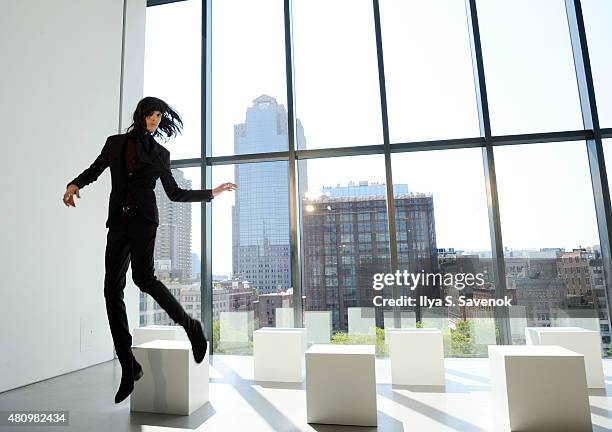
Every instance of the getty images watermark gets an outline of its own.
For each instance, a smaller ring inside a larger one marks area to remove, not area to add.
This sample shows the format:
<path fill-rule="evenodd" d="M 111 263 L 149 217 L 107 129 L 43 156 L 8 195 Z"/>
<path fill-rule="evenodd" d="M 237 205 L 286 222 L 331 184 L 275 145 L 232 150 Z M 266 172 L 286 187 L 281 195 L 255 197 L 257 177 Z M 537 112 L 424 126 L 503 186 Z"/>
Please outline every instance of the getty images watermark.
<path fill-rule="evenodd" d="M 438 273 L 430 273 L 423 271 L 419 273 L 411 273 L 406 270 L 402 271 L 398 270 L 394 273 L 374 273 L 372 288 L 379 291 L 387 287 L 398 286 L 406 286 L 413 292 L 418 286 L 429 287 L 452 287 L 460 291 L 468 287 L 482 287 L 485 282 L 483 273 L 448 273 L 444 274 Z M 477 307 L 511 306 L 511 299 L 506 296 L 500 299 L 488 298 L 469 298 L 464 295 L 458 296 L 456 299 L 450 295 L 443 298 L 430 298 L 426 296 L 413 297 L 404 295 L 397 298 L 384 298 L 381 294 L 373 297 L 373 306 L 406 307 L 414 307 L 418 305 L 422 307 L 462 306 Z"/>

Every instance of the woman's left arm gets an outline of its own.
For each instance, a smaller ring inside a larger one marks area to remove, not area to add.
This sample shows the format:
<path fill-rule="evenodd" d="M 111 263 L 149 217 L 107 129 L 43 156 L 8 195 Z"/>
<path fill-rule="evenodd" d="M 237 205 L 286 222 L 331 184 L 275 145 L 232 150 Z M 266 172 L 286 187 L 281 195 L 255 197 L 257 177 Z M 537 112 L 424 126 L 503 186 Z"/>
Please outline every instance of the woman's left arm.
<path fill-rule="evenodd" d="M 238 187 L 236 184 L 229 182 L 223 183 L 213 189 L 189 190 L 180 188 L 177 184 L 171 172 L 170 165 L 170 157 L 169 152 L 164 159 L 164 169 L 160 177 L 165 191 L 170 200 L 176 202 L 210 202 L 213 198 L 221 193 L 234 190 Z"/>
<path fill-rule="evenodd" d="M 203 202 L 201 201 L 210 202 L 214 197 L 214 191 L 210 189 L 196 190 L 189 190 L 180 188 L 177 184 L 171 172 L 169 153 L 163 158 L 164 168 L 160 177 L 164 189 L 169 199 L 175 202 Z"/>

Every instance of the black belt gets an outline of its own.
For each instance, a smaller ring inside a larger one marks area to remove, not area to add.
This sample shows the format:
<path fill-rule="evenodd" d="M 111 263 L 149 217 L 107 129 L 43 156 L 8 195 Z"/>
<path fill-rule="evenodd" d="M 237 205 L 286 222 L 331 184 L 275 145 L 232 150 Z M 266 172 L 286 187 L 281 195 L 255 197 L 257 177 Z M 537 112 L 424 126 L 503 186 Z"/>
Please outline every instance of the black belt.
<path fill-rule="evenodd" d="M 125 214 L 126 213 L 131 210 L 137 208 L 137 206 L 136 204 L 133 204 L 129 205 L 124 205 L 122 206 L 122 210 Z"/>

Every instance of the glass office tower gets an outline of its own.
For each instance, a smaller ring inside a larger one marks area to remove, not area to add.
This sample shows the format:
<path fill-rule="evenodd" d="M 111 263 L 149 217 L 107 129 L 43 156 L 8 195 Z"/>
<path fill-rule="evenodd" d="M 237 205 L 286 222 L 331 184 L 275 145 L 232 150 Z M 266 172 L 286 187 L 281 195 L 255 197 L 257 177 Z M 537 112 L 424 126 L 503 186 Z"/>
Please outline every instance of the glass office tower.
<path fill-rule="evenodd" d="M 250 164 L 239 164 L 235 166 L 235 180 L 239 187 L 236 193 L 235 205 L 232 211 L 232 268 L 233 276 L 250 282 L 250 286 L 256 290 L 259 295 L 286 290 L 291 287 L 289 256 L 289 233 L 288 168 L 286 163 L 265 162 Z M 245 122 L 234 126 L 234 150 L 235 154 L 273 152 L 287 150 L 287 115 L 285 107 L 277 103 L 276 98 L 262 95 L 253 101 L 253 105 L 247 109 Z M 297 135 L 302 143 L 305 139 L 303 129 L 298 119 Z M 300 184 L 307 187 L 307 180 L 303 177 Z"/>

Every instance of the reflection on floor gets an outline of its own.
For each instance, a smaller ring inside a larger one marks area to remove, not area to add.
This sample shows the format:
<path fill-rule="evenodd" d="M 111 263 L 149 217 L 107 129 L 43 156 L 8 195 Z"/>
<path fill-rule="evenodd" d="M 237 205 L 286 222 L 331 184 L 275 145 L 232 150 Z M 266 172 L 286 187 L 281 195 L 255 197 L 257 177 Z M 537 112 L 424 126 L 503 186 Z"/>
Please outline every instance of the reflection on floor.
<path fill-rule="evenodd" d="M 214 355 L 210 371 L 210 388 L 211 402 L 189 416 L 179 416 L 133 413 L 129 412 L 129 399 L 118 405 L 114 405 L 113 398 L 120 379 L 120 367 L 116 360 L 0 394 L 0 410 L 69 410 L 70 427 L 44 427 L 46 431 L 60 430 L 117 432 L 128 431 L 150 432 L 221 431 L 271 431 L 415 431 L 487 431 L 496 432 L 494 414 L 491 409 L 488 359 L 446 359 L 446 388 L 393 388 L 390 383 L 390 367 L 388 359 L 377 359 L 378 428 L 345 427 L 326 425 L 310 425 L 306 423 L 305 391 L 303 384 L 266 384 L 253 381 L 253 357 L 242 356 Z M 612 431 L 612 360 L 604 360 L 607 390 L 590 390 L 590 401 L 594 431 Z M 28 428 L 20 427 L 3 427 L 2 431 L 25 432 Z"/>

